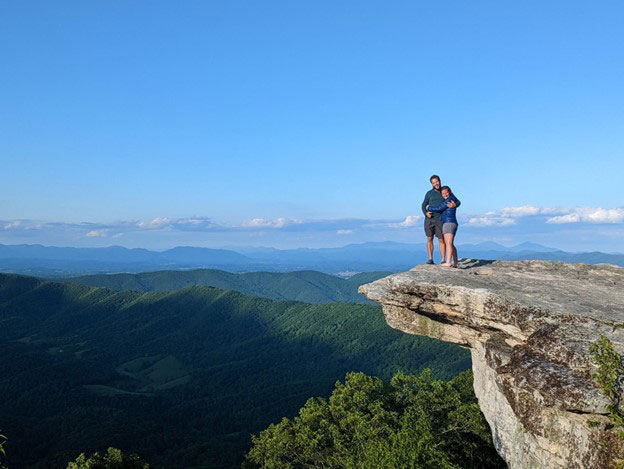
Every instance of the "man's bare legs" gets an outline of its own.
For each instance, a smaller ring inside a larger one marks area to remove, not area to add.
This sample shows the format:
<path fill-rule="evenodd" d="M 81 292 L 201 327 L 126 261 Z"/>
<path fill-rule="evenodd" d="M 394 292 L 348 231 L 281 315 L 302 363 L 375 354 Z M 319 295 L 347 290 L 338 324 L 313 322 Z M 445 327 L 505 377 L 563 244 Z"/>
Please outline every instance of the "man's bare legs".
<path fill-rule="evenodd" d="M 444 239 L 440 238 L 438 238 L 439 244 L 440 253 L 441 257 L 441 261 L 440 261 L 442 264 L 445 260 L 446 248 L 446 244 Z"/>
<path fill-rule="evenodd" d="M 430 260 L 433 260 L 434 247 L 433 236 L 431 237 L 427 237 L 427 249 L 428 255 Z M 445 256 L 446 248 L 445 240 L 441 238 L 438 238 L 441 257 L 441 262 L 442 264 L 445 260 Z"/>
<path fill-rule="evenodd" d="M 429 260 L 433 260 L 434 245 L 433 244 L 433 236 L 429 237 L 427 237 L 427 250 L 429 258 Z"/>

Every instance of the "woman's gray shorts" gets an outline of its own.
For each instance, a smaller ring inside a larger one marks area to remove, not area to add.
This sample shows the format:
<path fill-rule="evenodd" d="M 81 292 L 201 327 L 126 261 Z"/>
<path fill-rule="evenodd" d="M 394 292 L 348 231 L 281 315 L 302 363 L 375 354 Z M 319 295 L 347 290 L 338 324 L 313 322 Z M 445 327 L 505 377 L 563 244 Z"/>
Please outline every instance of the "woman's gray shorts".
<path fill-rule="evenodd" d="M 447 222 L 443 223 L 443 227 L 442 228 L 443 234 L 456 234 L 458 226 L 458 223 Z"/>

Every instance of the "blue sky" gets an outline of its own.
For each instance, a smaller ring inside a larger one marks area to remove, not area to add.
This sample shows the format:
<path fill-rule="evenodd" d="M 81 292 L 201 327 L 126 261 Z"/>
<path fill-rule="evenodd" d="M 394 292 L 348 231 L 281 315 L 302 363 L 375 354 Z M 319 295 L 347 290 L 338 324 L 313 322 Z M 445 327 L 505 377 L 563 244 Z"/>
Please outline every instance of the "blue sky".
<path fill-rule="evenodd" d="M 101 246 L 114 244 L 163 248 L 184 244 L 208 246 L 265 245 L 282 247 L 336 245 L 372 240 L 422 241 L 420 206 L 431 173 L 439 173 L 462 200 L 460 241 L 494 240 L 508 244 L 530 240 L 571 250 L 624 251 L 624 202 L 620 190 L 624 167 L 624 43 L 622 2 L 395 2 L 79 1 L 0 2 L 0 39 L 3 61 L 0 91 L 0 244 L 31 242 L 55 245 Z"/>

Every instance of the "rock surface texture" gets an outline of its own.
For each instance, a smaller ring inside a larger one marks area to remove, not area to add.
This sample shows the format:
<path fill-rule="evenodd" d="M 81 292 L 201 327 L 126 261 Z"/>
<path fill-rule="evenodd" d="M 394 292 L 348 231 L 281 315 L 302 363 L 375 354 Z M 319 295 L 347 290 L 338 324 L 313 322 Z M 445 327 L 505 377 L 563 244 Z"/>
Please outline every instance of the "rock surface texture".
<path fill-rule="evenodd" d="M 536 261 L 518 262 L 499 262 L 463 260 L 459 269 L 423 265 L 406 272 L 390 276 L 360 287 L 360 292 L 382 304 L 385 317 L 390 326 L 410 334 L 425 335 L 471 348 L 475 392 L 482 410 L 491 427 L 496 448 L 511 468 L 609 468 L 622 453 L 622 445 L 611 430 L 605 407 L 609 402 L 596 386 L 591 375 L 597 371 L 589 352 L 590 346 L 603 334 L 611 340 L 619 353 L 624 353 L 624 321 L 624 269 L 615 266 L 575 264 Z"/>

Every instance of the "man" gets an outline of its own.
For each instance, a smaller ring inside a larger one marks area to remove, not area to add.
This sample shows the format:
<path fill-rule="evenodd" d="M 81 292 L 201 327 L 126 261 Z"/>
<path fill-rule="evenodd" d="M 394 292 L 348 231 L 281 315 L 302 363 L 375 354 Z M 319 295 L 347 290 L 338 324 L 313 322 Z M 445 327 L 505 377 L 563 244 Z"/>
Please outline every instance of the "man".
<path fill-rule="evenodd" d="M 444 262 L 445 256 L 445 243 L 442 228 L 441 213 L 435 213 L 427 211 L 427 206 L 438 206 L 442 204 L 444 200 L 440 192 L 441 184 L 440 177 L 436 175 L 432 175 L 429 180 L 433 188 L 426 193 L 422 206 L 422 211 L 425 216 L 424 223 L 424 227 L 427 240 L 427 246 L 428 258 L 427 264 L 434 264 L 433 258 L 434 246 L 433 240 L 434 235 L 438 238 L 440 251 L 442 262 Z M 457 203 L 453 202 L 446 205 L 450 208 L 459 207 L 461 203 L 457 198 Z"/>

